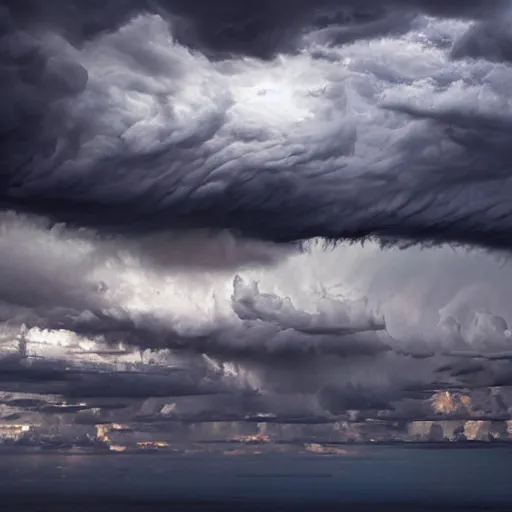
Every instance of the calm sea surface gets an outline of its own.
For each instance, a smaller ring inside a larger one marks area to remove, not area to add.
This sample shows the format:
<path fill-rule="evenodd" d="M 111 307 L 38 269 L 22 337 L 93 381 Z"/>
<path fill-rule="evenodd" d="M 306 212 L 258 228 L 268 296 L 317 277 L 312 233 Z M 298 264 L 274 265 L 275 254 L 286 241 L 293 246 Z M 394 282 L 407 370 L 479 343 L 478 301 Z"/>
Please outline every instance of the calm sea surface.
<path fill-rule="evenodd" d="M 388 446 L 348 447 L 346 455 L 328 456 L 295 453 L 227 456 L 220 454 L 112 454 L 0 453 L 0 484 L 1 510 L 67 510 L 71 511 L 94 510 L 221 510 L 266 510 L 288 508 L 295 510 L 395 510 L 441 510 L 445 509 L 480 510 L 487 508 L 512 511 L 512 447 L 467 448 L 453 449 Z"/>

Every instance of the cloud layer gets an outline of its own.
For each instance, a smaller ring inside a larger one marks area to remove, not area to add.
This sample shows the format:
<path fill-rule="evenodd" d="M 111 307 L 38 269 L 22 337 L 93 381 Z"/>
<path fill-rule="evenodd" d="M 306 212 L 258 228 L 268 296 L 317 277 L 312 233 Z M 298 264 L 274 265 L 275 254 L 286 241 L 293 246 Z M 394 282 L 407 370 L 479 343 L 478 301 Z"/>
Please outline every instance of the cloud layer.
<path fill-rule="evenodd" d="M 3 122 L 2 204 L 7 208 L 30 210 L 69 222 L 123 231 L 188 227 L 226 229 L 268 240 L 286 241 L 316 237 L 356 239 L 376 235 L 388 240 L 443 241 L 509 247 L 508 177 L 510 110 L 507 18 L 511 15 L 505 3 L 405 2 L 302 2 L 292 10 L 288 1 L 242 8 L 233 2 L 187 4 L 179 2 L 146 5 L 107 1 L 101 21 L 93 7 L 84 7 L 82 27 L 69 13 L 81 8 L 74 2 L 61 12 L 41 13 L 35 2 L 22 12 L 4 10 L 4 34 L 0 48 L 5 79 Z M 263 40 L 275 47 L 262 49 Z"/>
<path fill-rule="evenodd" d="M 2 351 L 0 387 L 5 403 L 3 416 L 38 422 L 64 416 L 63 422 L 148 422 L 152 423 L 255 422 L 260 414 L 279 424 L 334 422 L 356 409 L 362 417 L 398 416 L 411 421 L 434 414 L 426 401 L 439 389 L 476 395 L 490 386 L 511 386 L 510 313 L 511 267 L 490 254 L 447 249 L 380 250 L 377 245 L 324 247 L 320 241 L 288 254 L 276 263 L 230 268 L 217 265 L 217 251 L 212 251 L 213 265 L 164 264 L 149 251 L 137 251 L 135 239 L 105 238 L 88 231 L 77 232 L 63 227 L 50 229 L 40 220 L 12 215 L 3 218 L 2 259 L 5 263 L 1 292 L 3 298 Z M 189 239 L 170 237 L 157 246 L 185 256 L 189 247 Z M 170 418 L 161 411 L 184 395 L 191 395 L 189 406 L 180 405 Z M 207 247 L 222 247 L 227 238 L 206 238 Z M 462 411 L 466 418 L 487 417 L 490 413 Z M 509 414 L 509 406 L 492 409 L 493 417 Z M 22 402 L 33 395 L 42 403 Z"/>
<path fill-rule="evenodd" d="M 56 1 L 42 9 L 40 2 L 25 0 L 0 6 L 0 152 L 0 314 L 1 328 L 0 391 L 3 417 L 47 418 L 64 414 L 78 424 L 118 421 L 145 423 L 231 421 L 317 424 L 350 419 L 349 409 L 366 418 L 394 417 L 409 420 L 428 417 L 432 408 L 425 401 L 438 389 L 470 394 L 472 400 L 490 387 L 511 386 L 511 274 L 508 261 L 512 212 L 510 205 L 511 51 L 510 8 L 507 2 L 332 0 L 249 2 L 107 0 L 103 2 Z M 509 403 L 460 413 L 469 418 L 511 415 Z M 449 249 L 447 243 L 506 250 L 504 255 Z M 364 247 L 342 243 L 370 239 Z"/>

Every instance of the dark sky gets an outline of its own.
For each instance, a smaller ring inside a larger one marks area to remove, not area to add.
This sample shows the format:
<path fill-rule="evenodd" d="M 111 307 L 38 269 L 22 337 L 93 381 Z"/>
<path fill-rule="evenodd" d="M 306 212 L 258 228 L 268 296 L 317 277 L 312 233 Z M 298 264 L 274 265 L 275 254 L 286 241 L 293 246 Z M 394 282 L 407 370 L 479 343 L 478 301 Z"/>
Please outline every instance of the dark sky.
<path fill-rule="evenodd" d="M 511 228 L 512 12 L 509 1 L 401 0 L 275 0 L 271 1 L 157 0 L 51 1 L 0 1 L 0 419 L 68 428 L 102 422 L 135 422 L 142 416 L 166 423 L 165 406 L 187 419 L 248 422 L 259 413 L 270 414 L 276 423 L 334 424 L 354 411 L 374 420 L 384 413 L 408 422 L 432 415 L 431 394 L 444 389 L 458 397 L 449 411 L 464 419 L 510 418 L 512 383 L 510 233 Z"/>
<path fill-rule="evenodd" d="M 3 8 L 3 35 L 0 51 L 3 88 L 1 202 L 6 208 L 47 214 L 53 219 L 105 229 L 126 231 L 169 228 L 226 228 L 263 239 L 285 241 L 315 237 L 348 239 L 372 236 L 435 242 L 450 241 L 507 248 L 510 225 L 508 162 L 510 158 L 508 136 L 511 121 L 508 90 L 510 50 L 509 3 L 500 1 L 407 1 L 287 0 L 256 2 L 216 1 L 147 1 L 52 2 L 51 6 L 28 0 Z"/>

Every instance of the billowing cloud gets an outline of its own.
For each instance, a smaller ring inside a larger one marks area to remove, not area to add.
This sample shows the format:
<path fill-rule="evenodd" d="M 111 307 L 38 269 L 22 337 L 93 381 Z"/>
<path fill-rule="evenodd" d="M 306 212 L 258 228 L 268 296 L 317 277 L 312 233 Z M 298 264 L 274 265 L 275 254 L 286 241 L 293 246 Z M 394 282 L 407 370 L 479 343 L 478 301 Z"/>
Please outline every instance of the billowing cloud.
<path fill-rule="evenodd" d="M 109 416 L 126 413 L 114 412 L 100 401 L 109 398 L 131 404 L 164 395 L 206 394 L 207 412 L 190 411 L 189 415 L 173 417 L 172 421 L 229 418 L 252 422 L 258 412 L 275 414 L 277 421 L 316 421 L 341 414 L 345 409 L 394 409 L 413 392 L 427 398 L 437 389 L 477 388 L 509 383 L 508 303 L 510 270 L 490 255 L 440 249 L 379 250 L 377 246 L 337 246 L 326 251 L 320 242 L 291 253 L 274 266 L 256 266 L 228 271 L 221 267 L 152 264 L 123 239 L 97 237 L 91 232 L 76 232 L 60 227 L 48 231 L 46 225 L 16 216 L 5 218 L 5 255 L 16 254 L 10 261 L 11 280 L 5 285 L 5 307 L 19 316 L 6 317 L 3 349 L 11 351 L 2 370 L 1 391 L 57 395 L 59 399 L 84 403 L 84 414 L 95 405 Z M 250 391 L 267 398 L 240 410 L 238 398 L 228 399 L 212 411 L 211 393 L 235 394 Z M 24 407 L 34 413 L 69 414 L 51 403 L 44 408 Z M 288 404 L 309 395 L 311 402 L 302 409 L 291 411 Z M 126 373 L 123 364 L 141 361 L 138 371 Z M 152 375 L 150 365 L 160 360 L 163 375 Z M 164 247 L 183 251 L 180 236 Z M 44 267 L 44 282 L 30 277 Z M 68 298 L 67 290 L 79 290 L 75 303 Z M 53 274 L 44 262 L 48 255 Z M 18 294 L 8 295 L 18 287 Z"/>
<path fill-rule="evenodd" d="M 291 329 L 304 334 L 322 334 L 345 335 L 385 329 L 385 323 L 383 318 L 379 318 L 372 312 L 368 310 L 367 300 L 348 302 L 332 301 L 328 304 L 333 310 L 322 311 L 315 315 L 297 310 L 288 297 L 285 301 L 277 295 L 260 293 L 257 282 L 247 285 L 238 274 L 234 279 L 233 309 L 241 320 L 258 320 L 276 324 L 283 329 Z"/>
<path fill-rule="evenodd" d="M 96 3 L 57 0 L 43 9 L 40 2 L 25 0 L 0 8 L 0 152 L 0 322 L 0 413 L 3 418 L 68 416 L 79 425 L 106 422 L 170 423 L 233 422 L 313 425 L 359 418 L 430 419 L 429 397 L 439 389 L 475 396 L 490 387 L 511 386 L 511 275 L 506 254 L 501 261 L 486 253 L 447 249 L 444 242 L 510 250 L 510 156 L 511 99 L 510 4 L 499 1 L 314 0 L 246 2 L 108 0 Z M 480 411 L 458 410 L 462 418 L 506 418 L 510 408 L 506 403 Z M 342 243 L 370 238 L 365 246 Z M 340 243 L 323 246 L 321 238 Z"/>
<path fill-rule="evenodd" d="M 6 31 L 1 44 L 6 82 L 3 123 L 2 203 L 4 207 L 43 213 L 64 221 L 123 231 L 193 227 L 235 230 L 249 236 L 281 241 L 319 237 L 337 239 L 379 236 L 386 240 L 445 241 L 507 247 L 510 213 L 507 206 L 509 145 L 506 133 L 511 122 L 507 84 L 511 70 L 505 61 L 507 40 L 503 30 L 482 29 L 509 15 L 505 4 L 445 2 L 357 2 L 301 2 L 290 19 L 290 2 L 272 2 L 268 9 L 238 6 L 234 2 L 188 4 L 173 2 L 132 11 L 130 2 L 106 2 L 106 18 L 77 43 L 61 29 L 71 24 L 65 11 L 48 20 L 32 5 L 40 20 L 4 11 Z M 272 31 L 282 35 L 287 45 L 264 59 L 249 55 Z M 175 17 L 191 20 L 205 44 L 193 48 L 179 37 Z M 398 20 L 396 12 L 407 18 L 398 31 L 381 20 Z M 226 49 L 227 55 L 213 59 L 203 47 Z M 96 26 L 97 11 L 85 9 L 84 22 Z M 485 40 L 484 50 L 473 50 L 473 40 Z M 297 38 L 284 37 L 291 26 L 297 31 Z M 249 38 L 251 22 L 257 35 Z"/>

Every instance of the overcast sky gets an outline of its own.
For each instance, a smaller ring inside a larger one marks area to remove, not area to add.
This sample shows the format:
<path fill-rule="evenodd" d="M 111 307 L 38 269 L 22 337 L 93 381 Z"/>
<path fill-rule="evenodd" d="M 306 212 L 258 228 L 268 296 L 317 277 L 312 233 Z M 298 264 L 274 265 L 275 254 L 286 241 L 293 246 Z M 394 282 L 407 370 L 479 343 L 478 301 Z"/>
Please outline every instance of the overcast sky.
<path fill-rule="evenodd" d="M 336 422 L 351 409 L 373 419 L 384 411 L 408 421 L 431 417 L 432 410 L 426 397 L 440 389 L 466 393 L 472 403 L 457 410 L 460 418 L 510 418 L 512 408 L 512 339 L 511 198 L 512 70 L 512 9 L 508 1 L 404 0 L 155 0 L 51 1 L 0 1 L 0 411 L 2 421 L 20 420 L 69 426 L 106 421 L 135 422 L 141 415 L 166 424 L 165 405 L 189 421 L 240 420 L 265 412 L 278 422 Z"/>

